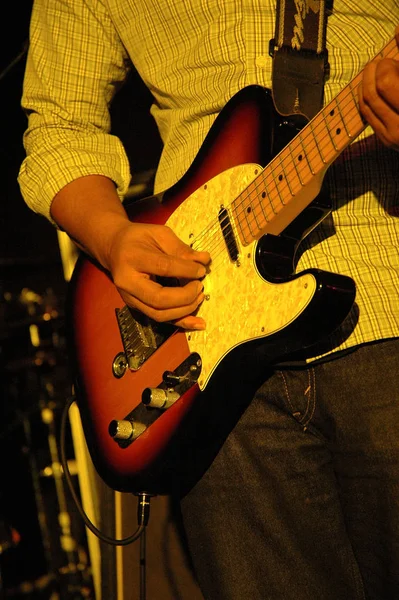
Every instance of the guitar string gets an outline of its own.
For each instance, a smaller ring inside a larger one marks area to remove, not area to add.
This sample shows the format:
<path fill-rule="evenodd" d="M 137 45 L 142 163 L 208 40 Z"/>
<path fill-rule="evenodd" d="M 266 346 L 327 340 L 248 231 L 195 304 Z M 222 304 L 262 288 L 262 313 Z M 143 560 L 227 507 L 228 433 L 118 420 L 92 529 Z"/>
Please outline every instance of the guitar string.
<path fill-rule="evenodd" d="M 312 166 L 305 148 L 308 138 L 315 139 L 313 125 L 319 126 L 321 117 L 325 118 L 320 122 L 326 124 L 326 132 L 316 144 L 314 149 L 318 152 L 322 161 L 324 160 L 322 151 L 326 149 L 325 140 L 331 139 L 332 146 L 335 146 L 333 137 L 326 121 L 326 115 L 338 108 L 338 121 L 347 131 L 353 121 L 345 120 L 349 116 L 344 114 L 349 105 L 353 107 L 353 100 L 356 92 L 355 81 L 360 78 L 360 72 L 333 100 L 321 110 L 308 125 L 304 134 L 304 129 L 294 138 L 288 146 L 281 151 L 252 183 L 240 194 L 236 200 L 241 199 L 241 206 L 243 206 L 242 198 L 246 200 L 253 195 L 249 188 L 254 187 L 255 195 L 259 196 L 259 180 L 266 184 L 265 189 L 268 183 L 267 179 L 272 180 L 272 191 L 268 194 L 269 206 L 265 207 L 272 210 L 268 213 L 263 211 L 266 220 L 265 227 L 275 212 L 273 206 L 273 201 L 277 204 L 284 204 L 280 200 L 281 194 L 276 175 L 282 172 L 289 176 L 298 170 L 294 162 L 292 170 L 286 170 L 284 163 L 286 157 L 283 153 L 293 155 L 292 149 L 295 145 L 304 151 L 310 172 L 312 170 Z M 384 56 L 389 57 L 399 55 L 395 40 L 391 40 L 382 52 Z M 248 230 L 253 240 L 255 236 L 251 233 L 251 225 L 248 220 Z M 353 109 L 348 113 L 353 119 Z M 242 216 L 242 212 L 237 211 L 237 217 Z M 256 212 L 253 218 L 256 224 Z M 360 116 L 358 110 L 355 117 Z M 277 170 L 273 167 L 278 163 Z M 354 106 L 358 106 L 356 99 Z M 349 98 L 350 102 L 344 102 Z M 300 181 L 299 173 L 298 171 L 298 180 Z M 283 176 L 283 184 L 286 183 Z M 355 134 L 356 138 L 360 131 Z"/>
<path fill-rule="evenodd" d="M 283 170 L 285 177 L 280 183 L 285 186 L 290 187 L 285 180 L 289 180 L 290 176 L 295 173 L 299 182 L 305 172 L 312 170 L 311 164 L 305 149 L 306 143 L 310 138 L 315 139 L 312 133 L 303 133 L 297 145 L 307 159 L 307 163 L 297 168 L 295 164 L 289 166 L 291 167 L 284 166 L 285 157 L 281 155 L 288 150 L 285 149 L 278 155 L 273 160 L 266 168 L 261 170 L 260 174 L 227 206 L 227 208 L 236 207 L 234 216 L 238 222 L 244 216 L 248 220 L 245 214 L 249 206 L 251 211 L 254 216 L 253 221 L 256 226 L 260 234 L 261 229 L 258 225 L 258 219 L 256 215 L 256 210 L 252 210 L 252 202 L 251 197 L 255 196 L 255 200 L 263 194 L 267 200 L 266 211 L 262 208 L 262 216 L 266 219 L 265 227 L 276 213 L 274 206 L 283 204 L 279 197 L 282 195 L 277 182 L 278 176 Z M 214 219 L 204 231 L 199 234 L 192 245 L 193 247 L 211 251 L 215 249 L 211 246 L 208 247 L 203 244 L 202 239 L 209 237 L 209 233 L 216 228 L 223 232 L 231 223 L 231 218 L 225 227 L 221 226 L 218 220 Z M 254 238 L 251 223 L 247 222 L 243 226 L 249 230 L 250 237 Z M 325 138 L 320 138 L 318 153 L 321 155 L 323 149 L 322 142 L 329 137 L 326 134 Z M 291 155 L 296 153 L 297 149 L 292 150 L 295 141 L 291 142 L 289 151 Z M 295 199 L 296 194 L 292 194 L 292 198 Z M 307 185 L 301 184 L 301 189 Z M 248 198 L 250 201 L 248 206 Z"/>
<path fill-rule="evenodd" d="M 279 214 L 280 210 L 296 198 L 301 191 L 306 187 L 309 174 L 314 177 L 322 173 L 323 169 L 327 169 L 340 152 L 356 137 L 365 126 L 361 120 L 356 101 L 354 101 L 356 89 L 352 82 L 341 95 L 336 98 L 328 105 L 311 121 L 306 129 L 299 132 L 289 145 L 285 147 L 251 184 L 245 189 L 234 203 L 237 207 L 236 212 L 239 223 L 244 212 L 245 221 L 241 226 L 242 239 L 247 242 L 251 241 L 261 233 L 262 227 L 259 222 L 263 223 L 263 230 L 272 221 L 274 216 Z M 265 209 L 261 205 L 257 217 L 256 202 L 262 196 L 267 202 Z M 322 135 L 317 136 L 315 132 L 322 127 Z M 342 130 L 346 130 L 347 136 L 341 136 Z M 360 121 L 361 126 L 356 126 L 356 121 Z M 307 148 L 309 139 L 311 143 Z M 345 102 L 349 98 L 351 102 Z M 252 208 L 255 201 L 255 209 Z M 244 211 L 240 210 L 244 206 Z"/>
<path fill-rule="evenodd" d="M 294 161 L 291 170 L 287 170 L 282 165 L 285 159 L 282 155 L 288 152 L 292 157 L 297 149 L 302 150 L 309 169 L 314 177 L 309 157 L 306 151 L 306 142 L 316 139 L 311 125 L 316 121 L 329 114 L 333 110 L 338 109 L 338 123 L 342 123 L 343 128 L 348 131 L 353 120 L 360 117 L 358 109 L 353 116 L 353 108 L 358 106 L 357 98 L 358 84 L 354 89 L 353 84 L 361 75 L 361 70 L 351 82 L 344 87 L 339 94 L 316 115 L 293 139 L 266 167 L 262 168 L 259 174 L 225 209 L 229 211 L 235 202 L 237 205 L 235 219 L 243 217 L 248 207 L 247 200 L 251 198 L 251 194 L 259 195 L 259 190 L 266 193 L 267 202 L 265 211 L 261 206 L 261 213 L 266 221 L 265 228 L 276 213 L 273 207 L 273 200 L 277 205 L 282 203 L 280 198 L 281 194 L 276 178 L 276 172 L 284 171 L 284 179 L 279 183 L 289 186 L 286 182 L 292 174 L 296 172 L 302 190 L 307 184 L 301 184 L 301 165 L 297 167 Z M 219 256 L 226 251 L 226 241 L 224 234 L 227 228 L 231 225 L 232 219 L 230 218 L 226 226 L 221 226 L 219 219 L 213 219 L 202 232 L 198 234 L 191 244 L 191 248 L 209 252 L 212 260 L 212 272 L 218 271 Z M 333 138 L 324 118 L 326 132 L 315 146 L 323 164 L 322 143 L 330 138 L 330 142 L 338 156 L 339 152 L 335 146 Z M 390 58 L 399 55 L 394 38 L 383 49 L 379 54 Z M 345 110 L 350 107 L 350 119 L 345 121 Z M 271 180 L 273 189 L 268 193 L 267 188 L 268 184 L 267 177 Z M 253 241 L 255 238 L 251 232 L 251 227 L 247 218 L 249 234 Z M 345 148 L 352 142 L 351 138 L 343 147 Z M 132 348 L 137 350 L 140 346 L 139 340 L 137 345 Z M 363 128 L 355 134 L 354 139 L 360 134 Z M 255 214 L 254 218 L 255 226 L 257 220 Z M 294 202 L 296 193 L 292 197 Z M 220 261 L 222 267 L 224 261 Z M 254 192 L 249 191 L 252 187 Z M 257 227 L 259 234 L 261 230 Z M 261 184 L 257 183 L 261 179 Z"/>
<path fill-rule="evenodd" d="M 238 222 L 245 215 L 249 198 L 251 203 L 251 195 L 260 196 L 263 192 L 267 200 L 266 211 L 262 209 L 267 224 L 276 213 L 273 207 L 281 203 L 279 186 L 277 182 L 277 175 L 284 171 L 286 181 L 294 172 L 300 182 L 301 170 L 303 176 L 306 171 L 313 171 L 305 148 L 309 140 L 314 140 L 314 135 L 312 131 L 308 130 L 298 134 L 289 145 L 289 152 L 295 156 L 297 149 L 307 159 L 303 166 L 296 167 L 295 163 L 287 167 L 281 166 L 285 159 L 281 155 L 288 151 L 286 146 L 260 173 L 226 208 L 231 213 L 231 207 L 236 204 L 235 218 Z M 231 226 L 232 217 L 225 226 L 221 226 L 218 219 L 211 220 L 207 227 L 197 236 L 192 244 L 192 248 L 208 251 L 213 258 L 220 241 L 220 236 L 212 237 L 214 231 L 224 233 L 227 227 Z M 322 144 L 331 135 L 327 132 L 319 141 L 318 153 L 321 158 L 323 148 Z M 347 105 L 340 103 L 341 110 L 343 114 L 347 106 L 353 103 Z M 248 227 L 250 236 L 254 239 L 249 222 Z M 326 107 L 323 112 L 330 112 L 330 107 Z M 352 92 L 346 96 L 352 98 Z M 287 185 L 285 181 L 280 181 L 283 185 Z M 346 121 L 348 128 L 351 121 Z M 318 157 L 320 164 L 325 165 Z M 255 214 L 254 220 L 256 224 L 257 219 Z M 307 185 L 301 185 L 301 190 Z M 225 242 L 223 237 L 222 249 Z M 292 199 L 295 200 L 296 193 Z M 296 143 L 297 148 L 293 149 Z M 341 117 L 340 122 L 344 122 Z M 271 186 L 267 180 L 271 181 Z M 210 246 L 208 241 L 210 236 Z M 205 244 L 203 239 L 207 240 Z"/>
<path fill-rule="evenodd" d="M 293 187 L 296 193 L 291 193 L 292 199 L 288 196 L 287 201 L 294 200 L 296 195 L 305 186 L 300 180 L 314 169 L 314 156 L 316 152 L 316 162 L 324 166 L 320 159 L 325 161 L 326 166 L 333 161 L 325 160 L 332 147 L 335 153 L 342 150 L 350 141 L 349 134 L 353 121 L 353 109 L 348 120 L 347 105 L 345 95 L 325 108 L 322 114 L 325 119 L 327 114 L 334 119 L 335 123 L 325 124 L 324 136 L 319 138 L 318 148 L 315 143 L 308 153 L 305 149 L 310 137 L 313 138 L 313 131 L 301 132 L 295 140 L 286 148 L 276 158 L 238 197 L 232 204 L 244 243 L 251 241 L 260 234 L 262 230 L 285 204 L 281 197 L 287 197 Z M 348 131 L 348 142 L 343 145 L 332 137 L 331 132 L 342 127 Z M 291 159 L 289 168 L 286 161 L 298 155 L 298 149 L 305 151 L 305 162 L 299 168 Z M 266 210 L 261 207 L 257 210 L 256 202 L 261 194 L 267 198 Z M 346 97 L 352 96 L 356 90 L 352 83 Z M 352 132 L 352 137 L 357 137 L 359 132 Z M 331 138 L 332 144 L 324 144 Z M 320 123 L 316 123 L 315 129 L 320 127 Z M 239 224 L 244 215 L 244 223 Z M 248 215 L 243 214 L 246 208 Z M 256 206 L 253 211 L 253 202 Z M 355 114 L 355 120 L 359 116 Z M 294 179 L 291 178 L 294 173 Z"/>
<path fill-rule="evenodd" d="M 361 74 L 360 72 L 329 104 L 325 106 L 305 128 L 306 131 L 302 130 L 260 173 L 227 207 L 231 207 L 235 202 L 241 210 L 237 209 L 235 216 L 239 220 L 246 212 L 246 202 L 253 192 L 247 191 L 253 186 L 258 196 L 260 187 L 262 192 L 267 190 L 267 177 L 272 180 L 273 189 L 267 195 L 268 203 L 265 214 L 266 225 L 276 213 L 273 209 L 273 203 L 282 204 L 279 198 L 280 192 L 277 181 L 276 173 L 280 174 L 283 169 L 287 180 L 292 173 L 298 172 L 298 168 L 294 165 L 290 170 L 280 166 L 285 161 L 281 157 L 285 152 L 290 151 L 291 155 L 295 153 L 290 150 L 296 144 L 302 152 L 308 164 L 307 170 L 312 170 L 308 155 L 305 150 L 306 144 L 310 140 L 314 140 L 314 133 L 309 126 L 322 116 L 328 115 L 333 110 L 338 109 L 338 124 L 342 124 L 343 128 L 348 130 L 354 118 L 359 118 L 359 110 L 353 117 L 353 107 L 358 105 L 355 97 L 358 86 L 353 89 L 353 83 Z M 223 233 L 231 223 L 231 219 L 225 228 L 221 227 L 218 220 L 214 219 L 195 239 L 191 246 L 196 249 L 200 248 L 211 253 L 212 259 L 220 243 L 220 236 L 215 237 L 208 246 L 201 244 L 201 239 L 208 237 L 211 230 L 216 228 Z M 320 156 L 321 162 L 324 166 L 322 151 L 326 147 L 321 144 L 331 137 L 331 132 L 326 125 L 326 132 L 319 140 L 319 144 L 315 146 Z M 393 47 L 384 55 L 389 57 L 398 53 L 397 47 Z M 345 111 L 348 107 L 352 107 L 350 120 L 345 120 Z M 225 241 L 223 237 L 220 252 L 225 248 Z M 251 237 L 255 239 L 251 232 L 250 225 L 248 227 Z M 387 46 L 394 45 L 394 39 Z M 353 140 L 349 139 L 344 148 Z M 352 138 L 355 139 L 361 130 Z M 335 146 L 333 141 L 329 146 Z M 301 190 L 307 185 L 301 185 Z M 257 182 L 262 179 L 261 185 Z M 339 153 L 334 147 L 334 152 Z M 280 182 L 286 184 L 284 180 Z M 292 199 L 295 200 L 295 194 Z M 277 167 L 274 166 L 279 163 Z"/>

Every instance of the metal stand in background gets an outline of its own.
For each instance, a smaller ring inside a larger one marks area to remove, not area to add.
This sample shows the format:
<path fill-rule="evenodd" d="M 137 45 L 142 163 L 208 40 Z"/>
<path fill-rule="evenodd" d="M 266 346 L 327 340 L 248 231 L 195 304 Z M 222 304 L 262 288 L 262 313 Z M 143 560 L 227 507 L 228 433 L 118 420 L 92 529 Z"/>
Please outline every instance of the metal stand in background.
<path fill-rule="evenodd" d="M 87 552 L 76 538 L 77 531 L 73 532 L 73 516 L 71 512 L 71 504 L 68 506 L 65 480 L 61 464 L 57 441 L 59 438 L 57 428 L 57 419 L 59 415 L 54 388 L 51 378 L 44 377 L 42 381 L 42 396 L 39 403 L 42 421 L 47 426 L 47 439 L 49 454 L 51 461 L 42 471 L 40 476 L 52 479 L 54 483 L 56 502 L 55 508 L 57 517 L 59 548 L 62 562 L 61 566 L 55 565 L 58 582 L 58 587 L 60 591 L 60 598 L 64 599 L 93 598 L 91 575 L 88 562 Z M 71 459 L 68 463 L 70 473 L 76 475 L 77 470 L 73 468 L 75 461 Z"/>
<path fill-rule="evenodd" d="M 17 297 L 5 294 L 2 307 L 6 325 L 1 334 L 1 347 L 3 358 L 4 414 L 1 421 L 0 441 L 3 460 L 0 489 L 6 508 L 7 516 L 21 533 L 21 544 L 0 556 L 0 571 L 3 575 L 0 598 L 48 598 L 52 600 L 95 600 L 88 556 L 86 532 L 67 492 L 65 478 L 61 467 L 57 442 L 60 422 L 68 384 L 63 335 L 63 319 L 51 289 L 43 297 L 25 288 Z M 70 472 L 76 475 L 76 466 L 71 441 L 68 447 Z M 33 515 L 38 525 L 33 526 Z"/>

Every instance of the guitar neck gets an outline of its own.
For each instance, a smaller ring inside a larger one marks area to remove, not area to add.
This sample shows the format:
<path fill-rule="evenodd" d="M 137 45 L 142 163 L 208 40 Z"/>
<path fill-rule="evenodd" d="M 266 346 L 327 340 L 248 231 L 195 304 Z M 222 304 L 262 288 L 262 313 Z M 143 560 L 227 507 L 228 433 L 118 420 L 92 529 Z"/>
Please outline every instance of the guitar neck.
<path fill-rule="evenodd" d="M 278 234 L 314 199 L 320 190 L 322 180 L 327 169 L 350 143 L 365 129 L 366 125 L 359 111 L 358 88 L 362 80 L 362 70 L 331 102 L 324 107 L 276 157 L 262 170 L 248 187 L 232 202 L 232 213 L 241 242 L 244 247 L 268 232 Z M 393 38 L 377 56 L 398 59 L 399 51 Z"/>

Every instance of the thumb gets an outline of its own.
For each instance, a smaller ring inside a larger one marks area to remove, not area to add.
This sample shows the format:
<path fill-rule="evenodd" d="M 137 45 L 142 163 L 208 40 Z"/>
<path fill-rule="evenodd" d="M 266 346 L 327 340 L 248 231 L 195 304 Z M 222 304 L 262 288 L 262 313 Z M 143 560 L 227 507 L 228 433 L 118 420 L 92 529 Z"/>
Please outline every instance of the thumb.
<path fill-rule="evenodd" d="M 162 240 L 162 250 L 167 253 L 182 259 L 198 262 L 204 265 L 208 264 L 211 258 L 209 252 L 195 249 L 181 240 L 170 228 L 166 227 L 164 230 L 164 236 Z"/>

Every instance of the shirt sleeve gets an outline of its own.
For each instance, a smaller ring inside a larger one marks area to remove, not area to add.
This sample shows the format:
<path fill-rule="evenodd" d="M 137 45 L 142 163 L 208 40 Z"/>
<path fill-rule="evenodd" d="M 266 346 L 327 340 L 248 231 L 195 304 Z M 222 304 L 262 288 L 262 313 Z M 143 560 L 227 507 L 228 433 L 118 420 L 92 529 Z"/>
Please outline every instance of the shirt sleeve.
<path fill-rule="evenodd" d="M 25 159 L 20 168 L 19 181 L 22 195 L 29 207 L 50 219 L 50 209 L 53 198 L 65 185 L 82 176 L 99 174 L 108 177 L 115 183 L 119 196 L 123 197 L 130 183 L 129 162 L 121 141 L 110 133 L 111 127 L 109 106 L 115 93 L 125 80 L 130 64 L 128 57 L 107 11 L 100 0 L 35 0 L 32 12 L 30 31 L 30 43 L 23 87 L 22 106 L 28 117 L 28 126 L 24 135 Z"/>

